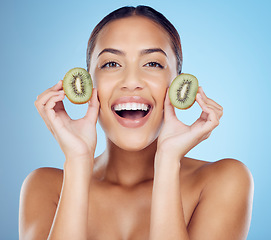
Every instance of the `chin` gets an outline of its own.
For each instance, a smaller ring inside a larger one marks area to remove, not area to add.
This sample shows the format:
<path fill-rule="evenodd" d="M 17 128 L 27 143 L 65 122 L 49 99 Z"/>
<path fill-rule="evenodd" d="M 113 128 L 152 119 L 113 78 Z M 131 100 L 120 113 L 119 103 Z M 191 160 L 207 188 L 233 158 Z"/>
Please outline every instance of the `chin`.
<path fill-rule="evenodd" d="M 112 142 L 117 147 L 126 151 L 140 151 L 148 147 L 153 143 L 154 143 L 158 136 L 161 128 L 160 124 L 157 126 L 152 125 L 150 126 L 145 125 L 144 127 L 138 128 L 125 128 L 116 124 L 110 124 L 110 127 L 102 121 L 99 121 L 101 126 L 103 129 L 105 133 L 108 143 Z"/>
<path fill-rule="evenodd" d="M 126 97 L 119 98 L 113 102 L 109 109 L 105 107 L 103 110 L 101 107 L 99 118 L 99 122 L 104 131 L 106 136 L 108 140 L 121 149 L 128 151 L 140 151 L 150 146 L 157 138 L 159 134 L 162 124 L 163 119 L 162 110 L 159 108 L 154 108 L 153 102 L 138 96 Z"/>
<path fill-rule="evenodd" d="M 154 137 L 144 136 L 140 136 L 137 134 L 131 135 L 133 134 L 125 135 L 127 136 L 123 136 L 115 137 L 115 138 L 111 140 L 117 147 L 126 151 L 136 152 L 145 149 L 151 145 L 157 138 L 158 137 L 152 136 Z"/>

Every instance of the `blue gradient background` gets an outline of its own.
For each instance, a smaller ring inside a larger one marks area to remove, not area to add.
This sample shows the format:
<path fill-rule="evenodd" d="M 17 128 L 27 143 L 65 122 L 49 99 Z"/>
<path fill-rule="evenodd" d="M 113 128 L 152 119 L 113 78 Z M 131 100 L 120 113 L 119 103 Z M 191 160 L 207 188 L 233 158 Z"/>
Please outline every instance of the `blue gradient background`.
<path fill-rule="evenodd" d="M 189 156 L 209 161 L 214 161 L 227 157 L 235 158 L 246 164 L 254 176 L 255 188 L 253 216 L 248 239 L 271 239 L 270 226 L 271 181 L 270 172 L 270 134 L 270 89 L 271 85 L 270 74 L 271 36 L 270 32 L 271 20 L 270 14 L 271 6 L 270 1 L 266 0 L 251 1 L 247 0 L 225 1 L 172 1 L 131 1 L 36 1 L 32 0 L 12 1 L 1 1 L 0 17 L 1 35 L 0 41 L 1 91 L 0 97 L 1 111 L 1 141 L 0 145 L 1 151 L 0 182 L 1 191 L 0 204 L 0 240 L 18 239 L 18 214 L 20 187 L 26 176 L 36 168 L 47 166 L 63 168 L 64 157 L 58 145 L 40 117 L 34 106 L 34 101 L 39 94 L 59 81 L 69 69 L 76 66 L 85 67 L 85 53 L 88 39 L 91 31 L 101 18 L 111 11 L 124 5 L 135 5 L 142 4 L 149 5 L 162 12 L 176 27 L 181 35 L 184 58 L 183 71 L 196 75 L 207 95 L 215 100 L 224 107 L 224 115 L 219 126 L 207 141 L 202 143 L 190 152 Z M 200 113 L 199 107 L 195 104 L 190 110 L 178 112 L 178 118 L 187 123 L 192 123 Z M 73 118 L 79 118 L 85 114 L 86 106 L 75 106 L 65 100 L 66 109 Z M 96 155 L 102 152 L 105 146 L 103 133 L 98 125 L 98 143 Z"/>

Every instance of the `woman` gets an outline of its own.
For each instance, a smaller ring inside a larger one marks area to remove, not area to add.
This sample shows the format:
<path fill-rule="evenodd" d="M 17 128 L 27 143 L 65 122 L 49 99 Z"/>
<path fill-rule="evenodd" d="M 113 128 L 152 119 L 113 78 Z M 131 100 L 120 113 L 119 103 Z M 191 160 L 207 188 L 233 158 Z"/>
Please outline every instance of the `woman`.
<path fill-rule="evenodd" d="M 79 239 L 102 240 L 127 239 L 136 240 L 183 239 L 233 240 L 246 239 L 249 228 L 252 207 L 253 181 L 250 173 L 241 162 L 231 159 L 225 159 L 212 163 L 184 157 L 192 148 L 209 137 L 214 128 L 218 126 L 223 111 L 221 106 L 207 96 L 200 87 L 196 99 L 203 113 L 191 126 L 187 126 L 177 119 L 172 105 L 169 100 L 167 90 L 172 80 L 181 72 L 182 58 L 181 46 L 178 33 L 168 20 L 162 15 L 148 6 L 121 8 L 108 15 L 94 29 L 89 41 L 87 56 L 87 66 L 94 82 L 94 90 L 85 117 L 78 120 L 71 120 L 65 111 L 62 101 L 65 96 L 62 87 L 62 80 L 39 96 L 34 104 L 63 151 L 66 159 L 63 170 L 50 168 L 37 169 L 27 177 L 22 187 L 20 207 L 20 239 Z M 105 152 L 94 159 L 94 154 L 97 140 L 96 129 L 97 118 L 106 134 L 107 146 Z M 135 110 L 127 110 L 132 106 Z"/>

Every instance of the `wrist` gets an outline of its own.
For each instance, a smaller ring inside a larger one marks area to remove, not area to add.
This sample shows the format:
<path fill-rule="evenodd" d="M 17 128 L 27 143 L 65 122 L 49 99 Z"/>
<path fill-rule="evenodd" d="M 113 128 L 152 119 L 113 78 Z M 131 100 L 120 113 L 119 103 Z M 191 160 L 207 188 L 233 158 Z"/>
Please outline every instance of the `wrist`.
<path fill-rule="evenodd" d="M 185 153 L 178 152 L 167 149 L 169 148 L 159 147 L 156 152 L 155 158 L 159 160 L 157 161 L 164 161 L 168 162 L 169 161 L 180 162 L 181 160 L 185 155 Z"/>
<path fill-rule="evenodd" d="M 67 161 L 73 161 L 74 158 L 77 161 L 88 159 L 94 158 L 95 150 L 95 146 L 93 149 L 90 145 L 86 146 L 83 144 L 73 144 L 73 146 L 71 146 L 61 147 Z"/>
<path fill-rule="evenodd" d="M 65 155 L 66 162 L 74 162 L 72 161 L 79 162 L 84 162 L 93 161 L 94 159 L 94 152 L 93 154 L 89 153 L 77 154 L 79 153 L 72 152 L 71 153 L 67 153 L 63 154 Z"/>
<path fill-rule="evenodd" d="M 177 155 L 179 154 L 170 153 L 166 151 L 157 151 L 155 157 L 155 171 L 158 171 L 158 169 L 162 169 L 164 171 L 168 170 L 169 172 L 175 169 L 177 169 L 179 170 L 181 166 L 181 159 L 184 157 L 182 156 Z"/>
<path fill-rule="evenodd" d="M 93 168 L 94 162 L 94 157 L 90 156 L 79 156 L 73 157 L 75 156 L 66 156 L 66 159 L 64 163 L 64 170 L 68 170 L 77 171 L 75 170 L 82 171 L 86 170 L 88 171 Z"/>

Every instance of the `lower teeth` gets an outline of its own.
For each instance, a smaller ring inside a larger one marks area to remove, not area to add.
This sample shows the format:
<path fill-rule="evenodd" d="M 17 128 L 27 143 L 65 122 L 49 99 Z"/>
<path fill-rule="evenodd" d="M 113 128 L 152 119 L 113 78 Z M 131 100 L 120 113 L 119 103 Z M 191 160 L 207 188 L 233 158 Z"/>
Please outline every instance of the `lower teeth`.
<path fill-rule="evenodd" d="M 116 112 L 120 117 L 135 120 L 133 119 L 137 119 L 145 117 L 147 115 L 148 111 L 132 110 L 123 110 L 121 111 L 116 111 Z"/>

